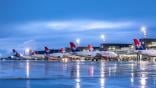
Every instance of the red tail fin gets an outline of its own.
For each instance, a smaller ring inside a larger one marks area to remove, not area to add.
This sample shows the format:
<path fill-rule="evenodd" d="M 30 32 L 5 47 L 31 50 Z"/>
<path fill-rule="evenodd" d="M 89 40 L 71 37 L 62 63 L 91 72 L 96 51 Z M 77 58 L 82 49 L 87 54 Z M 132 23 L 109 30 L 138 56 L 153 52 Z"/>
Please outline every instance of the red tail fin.
<path fill-rule="evenodd" d="M 49 51 L 48 47 L 45 47 L 45 52 L 48 53 Z"/>
<path fill-rule="evenodd" d="M 75 49 L 76 47 L 77 46 L 73 43 L 75 42 L 70 42 L 70 47 L 71 49 Z"/>
<path fill-rule="evenodd" d="M 61 48 L 61 53 L 64 53 L 65 51 L 65 49 L 63 48 Z"/>
<path fill-rule="evenodd" d="M 141 44 L 138 39 L 134 39 L 134 42 L 135 46 L 140 46 Z"/>
<path fill-rule="evenodd" d="M 89 51 L 93 51 L 93 46 L 89 44 L 88 47 Z"/>
<path fill-rule="evenodd" d="M 139 39 L 134 39 L 135 49 L 138 50 L 145 50 L 145 45 L 138 40 Z"/>

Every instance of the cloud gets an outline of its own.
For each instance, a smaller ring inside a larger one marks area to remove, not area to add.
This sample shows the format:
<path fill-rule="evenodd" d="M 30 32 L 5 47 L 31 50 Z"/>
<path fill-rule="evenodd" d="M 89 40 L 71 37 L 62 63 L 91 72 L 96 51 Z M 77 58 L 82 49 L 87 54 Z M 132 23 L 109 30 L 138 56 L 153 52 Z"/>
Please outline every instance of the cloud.
<path fill-rule="evenodd" d="M 123 28 L 134 27 L 135 25 L 135 23 L 133 22 L 89 22 L 89 23 L 82 25 L 82 29 L 90 30 L 95 29 L 119 29 Z"/>
<path fill-rule="evenodd" d="M 101 21 L 95 20 L 87 20 L 89 21 L 83 20 L 85 21 L 81 20 L 73 20 L 69 21 L 50 21 L 30 22 L 24 24 L 18 25 L 17 26 L 18 29 L 26 30 L 27 29 L 31 29 L 32 32 L 35 32 L 37 28 L 38 31 L 45 31 L 45 29 L 46 29 L 50 30 L 49 29 L 57 31 L 61 30 L 70 31 L 80 31 L 95 30 L 99 30 L 114 29 L 121 29 L 134 27 L 136 26 L 136 22 L 130 21 L 105 21 L 99 20 Z"/>

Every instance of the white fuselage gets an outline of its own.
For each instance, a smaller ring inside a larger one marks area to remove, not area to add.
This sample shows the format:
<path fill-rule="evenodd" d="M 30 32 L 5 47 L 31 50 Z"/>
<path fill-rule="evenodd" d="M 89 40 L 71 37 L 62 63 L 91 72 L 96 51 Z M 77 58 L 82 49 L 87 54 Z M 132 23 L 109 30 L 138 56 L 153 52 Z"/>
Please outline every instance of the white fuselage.
<path fill-rule="evenodd" d="M 117 54 L 113 52 L 109 51 L 78 51 L 80 52 L 76 52 L 73 54 L 80 56 L 84 56 L 85 57 L 89 56 L 94 57 L 98 54 L 102 55 L 100 56 L 109 57 L 117 57 Z"/>
<path fill-rule="evenodd" d="M 140 50 L 136 51 L 139 52 L 139 53 L 144 55 L 156 57 L 156 50 Z"/>
<path fill-rule="evenodd" d="M 48 57 L 63 58 L 61 57 L 65 56 L 69 57 L 68 56 L 70 57 L 72 55 L 80 56 L 85 57 L 89 57 L 87 56 L 94 57 L 98 54 L 99 54 L 104 57 L 115 57 L 119 56 L 115 53 L 110 51 L 77 51 L 79 52 L 70 53 L 64 52 L 66 53 L 53 53 L 48 55 Z M 43 54 L 41 55 L 38 56 L 40 57 L 45 57 L 45 55 Z"/>
<path fill-rule="evenodd" d="M 62 58 L 64 56 L 69 56 L 71 54 L 67 53 L 54 53 L 50 54 L 51 57 Z"/>
<path fill-rule="evenodd" d="M 109 51 L 100 51 L 101 55 L 105 57 L 117 57 L 118 56 L 115 52 Z"/>

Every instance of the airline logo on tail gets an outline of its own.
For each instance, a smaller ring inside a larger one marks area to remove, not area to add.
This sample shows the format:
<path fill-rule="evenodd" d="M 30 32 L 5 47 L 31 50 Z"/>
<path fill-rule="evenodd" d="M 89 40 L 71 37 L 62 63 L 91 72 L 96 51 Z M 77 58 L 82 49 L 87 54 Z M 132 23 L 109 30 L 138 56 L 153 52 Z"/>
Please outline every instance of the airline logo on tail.
<path fill-rule="evenodd" d="M 134 42 L 136 50 L 145 50 L 144 44 L 141 43 L 138 39 L 134 39 Z"/>

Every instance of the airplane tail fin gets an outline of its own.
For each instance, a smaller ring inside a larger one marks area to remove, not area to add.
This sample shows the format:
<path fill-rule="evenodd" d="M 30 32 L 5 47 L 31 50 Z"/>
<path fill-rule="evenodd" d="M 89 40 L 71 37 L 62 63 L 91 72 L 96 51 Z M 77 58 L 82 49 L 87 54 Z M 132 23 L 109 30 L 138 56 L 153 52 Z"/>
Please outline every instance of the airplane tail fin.
<path fill-rule="evenodd" d="M 89 44 L 88 46 L 88 50 L 91 51 L 93 51 L 93 46 Z"/>
<path fill-rule="evenodd" d="M 80 51 L 78 47 L 77 48 L 74 42 L 70 42 L 70 47 L 72 51 L 73 52 Z"/>
<path fill-rule="evenodd" d="M 31 48 L 29 51 L 29 55 L 35 55 L 35 50 L 34 52 Z"/>
<path fill-rule="evenodd" d="M 12 52 L 14 53 L 18 52 L 14 49 L 12 49 Z"/>
<path fill-rule="evenodd" d="M 134 39 L 134 43 L 136 51 L 137 50 L 145 50 L 144 44 L 141 43 L 138 39 Z"/>
<path fill-rule="evenodd" d="M 66 49 L 62 48 L 60 49 L 61 53 L 64 53 L 66 51 L 64 50 Z"/>
<path fill-rule="evenodd" d="M 73 52 L 77 50 L 77 48 L 74 42 L 70 42 L 70 47 L 72 51 Z"/>
<path fill-rule="evenodd" d="M 20 54 L 14 49 L 12 49 L 13 55 L 17 57 L 20 57 Z"/>
<path fill-rule="evenodd" d="M 48 54 L 49 54 L 50 51 L 47 46 L 43 47 L 45 48 L 45 53 Z"/>
<path fill-rule="evenodd" d="M 76 46 L 74 42 L 70 42 L 70 47 L 71 49 L 76 48 Z"/>

